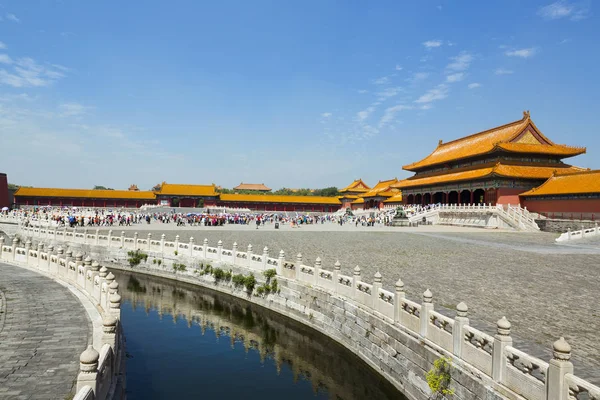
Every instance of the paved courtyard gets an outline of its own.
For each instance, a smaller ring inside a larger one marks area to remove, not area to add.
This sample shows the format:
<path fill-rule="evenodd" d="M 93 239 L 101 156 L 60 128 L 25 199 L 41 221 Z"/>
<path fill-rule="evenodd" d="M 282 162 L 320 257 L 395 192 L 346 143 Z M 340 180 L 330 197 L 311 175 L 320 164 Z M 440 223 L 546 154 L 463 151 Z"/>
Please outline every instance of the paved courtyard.
<path fill-rule="evenodd" d="M 84 308 L 76 297 L 66 288 L 46 277 L 25 269 L 0 263 L 0 399 L 45 399 L 50 400 L 71 398 L 79 369 L 79 356 L 86 347 L 91 330 Z"/>
<path fill-rule="evenodd" d="M 286 259 L 294 259 L 297 253 L 301 252 L 306 263 L 312 264 L 317 256 L 321 258 L 323 267 L 331 270 L 336 259 L 342 263 L 342 273 L 350 275 L 353 266 L 360 265 L 365 280 L 370 281 L 377 270 L 382 273 L 384 286 L 391 289 L 398 278 L 404 280 L 408 298 L 420 301 L 422 293 L 428 288 L 432 291 L 436 306 L 452 309 L 461 301 L 467 302 L 473 324 L 495 334 L 495 322 L 504 315 L 509 319 L 518 347 L 548 360 L 552 343 L 562 335 L 572 345 L 576 372 L 600 384 L 600 305 L 597 294 L 600 283 L 600 242 L 591 240 L 580 244 L 558 245 L 553 242 L 558 235 L 550 233 L 524 233 L 436 226 L 407 229 L 401 228 L 339 226 L 331 224 L 275 230 L 272 225 L 257 229 L 253 226 L 198 227 L 178 227 L 173 224 L 146 224 L 124 229 L 116 227 L 112 234 L 119 234 L 122 229 L 130 236 L 136 230 L 142 238 L 150 232 L 157 240 L 163 232 L 170 241 L 179 233 L 181 241 L 188 241 L 192 235 L 199 244 L 205 237 L 213 247 L 221 239 L 225 248 L 230 248 L 235 240 L 242 251 L 251 242 L 255 252 L 262 252 L 263 246 L 268 246 L 274 258 L 282 248 L 286 253 Z M 540 348 L 547 351 L 540 355 Z"/>

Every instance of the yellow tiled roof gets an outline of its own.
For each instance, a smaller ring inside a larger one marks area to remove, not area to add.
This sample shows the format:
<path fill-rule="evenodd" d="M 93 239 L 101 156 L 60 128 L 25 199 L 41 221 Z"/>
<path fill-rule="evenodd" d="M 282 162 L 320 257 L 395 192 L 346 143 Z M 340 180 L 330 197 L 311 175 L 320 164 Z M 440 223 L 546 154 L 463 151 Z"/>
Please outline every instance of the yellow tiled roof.
<path fill-rule="evenodd" d="M 600 170 L 586 171 L 557 174 L 551 177 L 541 185 L 526 192 L 519 195 L 521 196 L 533 196 L 556 195 L 582 194 L 593 193 L 600 193 Z"/>
<path fill-rule="evenodd" d="M 360 198 L 357 199 L 351 202 L 351 204 L 362 204 L 364 203 L 364 199 Z"/>
<path fill-rule="evenodd" d="M 294 203 L 317 204 L 333 204 L 337 205 L 341 204 L 339 199 L 336 197 L 308 196 L 293 196 L 277 195 L 243 194 L 220 194 L 220 199 L 223 201 L 238 202 L 249 202 L 272 203 Z"/>
<path fill-rule="evenodd" d="M 248 190 L 267 191 L 271 191 L 271 189 L 264 185 L 264 183 L 259 184 L 255 184 L 245 183 L 242 182 L 237 186 L 232 189 L 237 190 Z"/>
<path fill-rule="evenodd" d="M 394 192 L 390 191 L 390 186 L 398 182 L 397 177 L 392 179 L 383 181 L 379 181 L 371 190 L 361 195 L 361 197 L 373 197 L 380 196 L 389 197 L 394 195 Z"/>
<path fill-rule="evenodd" d="M 371 188 L 363 182 L 362 179 L 357 179 L 345 188 L 338 191 L 341 193 L 349 191 L 352 192 L 367 192 Z"/>
<path fill-rule="evenodd" d="M 525 151 L 543 154 L 554 154 L 564 157 L 576 155 L 585 152 L 585 148 L 572 148 L 567 146 L 555 144 L 542 134 L 531 120 L 528 112 L 524 112 L 523 119 L 446 143 L 440 142 L 437 147 L 431 154 L 420 161 L 404 166 L 403 170 L 416 171 L 424 167 L 451 162 L 457 160 L 488 153 L 500 148 L 506 151 L 524 152 Z M 536 133 L 537 137 L 533 136 L 532 132 Z"/>
<path fill-rule="evenodd" d="M 173 184 L 163 183 L 160 190 L 155 194 L 160 195 L 199 196 L 216 196 L 217 194 L 215 189 L 215 185 L 195 185 L 177 184 Z"/>
<path fill-rule="evenodd" d="M 385 203 L 398 203 L 402 202 L 402 194 L 400 193 L 401 194 L 397 194 L 383 201 Z"/>
<path fill-rule="evenodd" d="M 358 195 L 346 194 L 340 196 L 336 196 L 340 199 L 355 199 L 359 197 Z"/>
<path fill-rule="evenodd" d="M 564 173 L 580 171 L 577 167 L 566 166 L 562 168 L 556 167 L 509 165 L 499 163 L 494 166 L 458 172 L 415 179 L 411 178 L 401 181 L 394 185 L 395 188 L 404 188 L 437 184 L 451 182 L 477 179 L 492 175 L 513 178 L 536 179 L 546 179 L 553 175 L 554 172 L 558 170 Z"/>
<path fill-rule="evenodd" d="M 45 188 L 29 188 L 21 187 L 15 192 L 14 196 L 29 197 L 44 197 L 67 198 L 82 198 L 105 199 L 121 199 L 144 200 L 154 200 L 156 197 L 154 193 L 150 191 L 109 190 L 77 189 Z"/>

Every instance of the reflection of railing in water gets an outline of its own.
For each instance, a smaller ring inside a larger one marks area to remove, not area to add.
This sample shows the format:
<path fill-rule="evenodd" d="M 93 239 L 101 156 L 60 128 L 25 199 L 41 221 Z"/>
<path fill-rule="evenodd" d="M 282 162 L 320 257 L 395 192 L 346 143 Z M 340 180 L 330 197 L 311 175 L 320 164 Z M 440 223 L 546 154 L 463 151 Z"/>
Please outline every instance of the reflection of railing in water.
<path fill-rule="evenodd" d="M 157 278 L 121 272 L 117 274 L 116 279 L 122 289 L 123 302 L 130 301 L 134 310 L 142 306 L 146 313 L 156 310 L 161 319 L 171 315 L 175 324 L 182 317 L 192 330 L 196 324 L 203 335 L 208 331 L 213 331 L 216 337 L 228 337 L 232 347 L 237 343 L 243 344 L 246 352 L 253 350 L 258 353 L 262 362 L 271 359 L 279 372 L 284 365 L 288 366 L 293 373 L 294 381 L 301 379 L 310 380 L 315 393 L 321 390 L 327 390 L 329 398 L 352 399 L 370 398 L 374 399 L 397 398 L 401 396 L 393 386 L 374 372 L 369 374 L 369 380 L 365 379 L 365 368 L 369 368 L 349 352 L 325 336 L 319 335 L 303 325 L 287 319 L 267 310 L 261 309 L 241 300 L 214 293 L 194 286 L 172 282 Z M 318 340 L 313 339 L 318 335 Z"/>

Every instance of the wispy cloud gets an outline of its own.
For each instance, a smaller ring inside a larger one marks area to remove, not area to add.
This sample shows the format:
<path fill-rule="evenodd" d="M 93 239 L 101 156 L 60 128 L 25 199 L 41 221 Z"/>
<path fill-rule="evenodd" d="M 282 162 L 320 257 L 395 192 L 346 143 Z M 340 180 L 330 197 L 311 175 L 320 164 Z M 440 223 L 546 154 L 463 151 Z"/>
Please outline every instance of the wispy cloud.
<path fill-rule="evenodd" d="M 464 71 L 468 69 L 474 58 L 470 53 L 463 51 L 459 55 L 449 58 L 453 61 L 445 68 L 449 71 Z"/>
<path fill-rule="evenodd" d="M 443 42 L 440 40 L 430 40 L 422 43 L 423 45 L 424 46 L 429 49 L 436 48 L 442 46 Z"/>
<path fill-rule="evenodd" d="M 413 109 L 413 107 L 408 105 L 395 105 L 397 106 L 390 107 L 385 110 L 384 114 L 380 120 L 378 126 L 380 129 L 394 120 L 397 113 L 404 110 L 408 110 Z"/>
<path fill-rule="evenodd" d="M 362 122 L 369 118 L 370 115 L 374 112 L 376 108 L 373 106 L 369 106 L 369 107 L 357 113 L 357 117 L 358 121 Z"/>
<path fill-rule="evenodd" d="M 326 118 L 328 118 L 332 116 L 332 113 L 330 112 L 323 112 L 325 113 L 321 113 L 321 117 Z"/>
<path fill-rule="evenodd" d="M 503 68 L 497 68 L 494 72 L 495 75 L 504 75 L 513 74 L 514 72 L 514 71 Z"/>
<path fill-rule="evenodd" d="M 8 55 L 4 54 L 0 54 L 0 63 L 5 64 L 12 64 L 13 61 Z"/>
<path fill-rule="evenodd" d="M 415 72 L 411 77 L 406 79 L 406 81 L 413 83 L 419 82 L 424 80 L 428 78 L 429 77 L 429 73 L 425 72 Z"/>
<path fill-rule="evenodd" d="M 5 43 L 1 41 L 0 42 L 0 49 L 6 49 L 7 47 Z"/>
<path fill-rule="evenodd" d="M 389 87 L 377 93 L 378 99 L 379 101 L 383 101 L 391 97 L 393 97 L 397 95 L 402 91 L 402 87 Z"/>
<path fill-rule="evenodd" d="M 65 76 L 64 71 L 52 66 L 44 66 L 39 64 L 31 58 L 25 57 L 24 58 L 20 58 L 13 62 L 14 67 L 13 71 L 8 71 L 4 69 L 0 69 L 0 84 L 2 84 L 14 87 L 39 87 L 48 86 L 57 80 Z"/>
<path fill-rule="evenodd" d="M 357 91 L 359 94 L 363 94 L 368 93 L 368 91 L 363 89 L 361 89 Z"/>
<path fill-rule="evenodd" d="M 21 21 L 16 15 L 11 13 L 7 13 L 6 15 L 6 19 L 13 22 L 18 23 L 22 22 Z"/>
<path fill-rule="evenodd" d="M 395 69 L 396 71 L 400 71 L 403 70 L 403 67 L 397 64 L 396 63 Z"/>
<path fill-rule="evenodd" d="M 446 78 L 446 82 L 451 83 L 462 81 L 464 78 L 464 73 L 460 72 L 459 73 L 455 73 L 447 76 Z"/>
<path fill-rule="evenodd" d="M 469 85 L 468 83 L 468 88 L 471 89 L 475 89 L 481 87 L 481 84 L 479 83 L 470 83 Z"/>
<path fill-rule="evenodd" d="M 585 4 L 577 3 L 579 4 L 571 3 L 565 0 L 560 0 L 539 8 L 538 11 L 538 15 L 547 20 L 554 20 L 564 18 L 568 18 L 573 21 L 578 21 L 587 18 L 589 10 Z"/>
<path fill-rule="evenodd" d="M 430 90 L 416 100 L 415 99 L 415 103 L 429 103 L 446 98 L 448 95 L 448 86 L 445 84 L 441 84 Z"/>
<path fill-rule="evenodd" d="M 563 39 L 556 44 L 560 45 L 565 44 L 570 42 L 572 40 L 568 39 Z"/>
<path fill-rule="evenodd" d="M 63 103 L 59 105 L 60 115 L 62 117 L 68 117 L 79 116 L 87 114 L 91 108 L 75 102 L 68 103 Z"/>
<path fill-rule="evenodd" d="M 384 76 L 373 80 L 373 84 L 377 85 L 381 85 L 388 84 L 390 80 L 388 76 Z"/>
<path fill-rule="evenodd" d="M 537 48 L 526 48 L 522 49 L 518 49 L 505 52 L 505 55 L 511 57 L 529 58 L 533 56 L 538 52 Z"/>

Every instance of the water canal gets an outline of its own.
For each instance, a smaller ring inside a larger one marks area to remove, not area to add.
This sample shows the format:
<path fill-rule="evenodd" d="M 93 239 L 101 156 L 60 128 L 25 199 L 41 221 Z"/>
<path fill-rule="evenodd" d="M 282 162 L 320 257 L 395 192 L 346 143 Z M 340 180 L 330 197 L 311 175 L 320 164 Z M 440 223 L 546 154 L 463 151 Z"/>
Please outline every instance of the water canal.
<path fill-rule="evenodd" d="M 329 338 L 296 322 L 253 304 L 196 286 L 149 276 L 124 272 L 115 272 L 123 300 L 122 309 L 122 322 L 127 340 L 127 391 L 129 399 L 174 399 L 193 398 L 214 399 L 342 399 L 347 400 L 378 399 L 407 399 L 356 356 Z"/>

